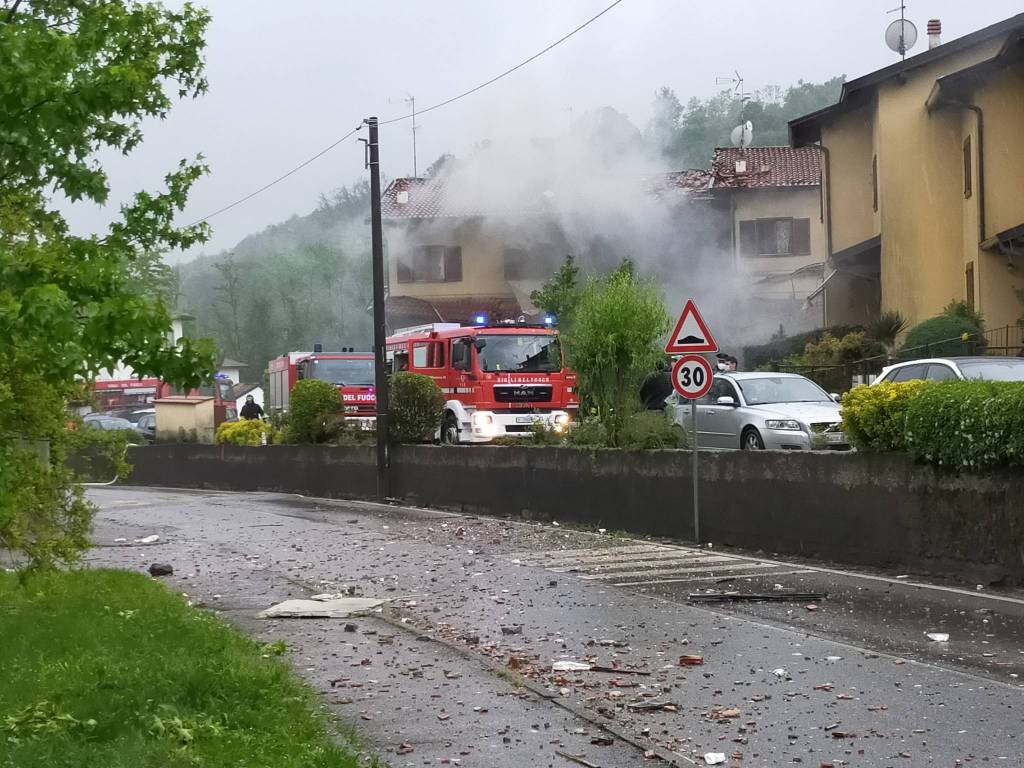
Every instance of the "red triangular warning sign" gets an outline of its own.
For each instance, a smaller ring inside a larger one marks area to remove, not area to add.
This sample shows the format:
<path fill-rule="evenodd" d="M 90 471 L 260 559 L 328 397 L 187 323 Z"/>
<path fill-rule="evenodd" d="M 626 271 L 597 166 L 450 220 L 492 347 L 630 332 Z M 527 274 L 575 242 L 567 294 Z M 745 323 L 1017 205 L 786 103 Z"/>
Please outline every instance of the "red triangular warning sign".
<path fill-rule="evenodd" d="M 705 352 L 714 352 L 718 351 L 718 345 L 712 336 L 692 299 L 688 299 L 684 308 L 676 324 L 665 348 L 666 353 L 673 354 L 681 354 Z"/>

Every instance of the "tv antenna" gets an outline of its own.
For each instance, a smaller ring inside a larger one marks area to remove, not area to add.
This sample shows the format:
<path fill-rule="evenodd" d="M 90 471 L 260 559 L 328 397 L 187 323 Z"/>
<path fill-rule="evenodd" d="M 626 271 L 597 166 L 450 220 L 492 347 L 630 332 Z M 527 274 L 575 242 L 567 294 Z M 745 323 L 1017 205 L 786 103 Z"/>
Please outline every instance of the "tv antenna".
<path fill-rule="evenodd" d="M 411 107 L 411 124 L 413 155 L 413 176 L 418 178 L 417 157 L 416 134 L 418 127 L 416 119 L 415 97 L 410 94 L 400 100 Z M 393 99 L 389 98 L 389 103 L 393 103 Z"/>
<path fill-rule="evenodd" d="M 734 85 L 733 92 L 741 102 L 745 102 L 751 99 L 751 95 L 746 92 L 744 88 L 744 79 L 738 71 L 734 71 L 734 76 L 720 77 L 716 77 L 716 84 L 720 85 L 732 83 Z"/>
<path fill-rule="evenodd" d="M 900 12 L 900 18 L 890 23 L 885 32 L 885 42 L 890 49 L 900 54 L 902 59 L 905 59 L 906 53 L 917 42 L 917 30 L 915 25 L 905 18 L 905 3 L 901 2 L 899 7 L 892 9 L 887 13 Z"/>

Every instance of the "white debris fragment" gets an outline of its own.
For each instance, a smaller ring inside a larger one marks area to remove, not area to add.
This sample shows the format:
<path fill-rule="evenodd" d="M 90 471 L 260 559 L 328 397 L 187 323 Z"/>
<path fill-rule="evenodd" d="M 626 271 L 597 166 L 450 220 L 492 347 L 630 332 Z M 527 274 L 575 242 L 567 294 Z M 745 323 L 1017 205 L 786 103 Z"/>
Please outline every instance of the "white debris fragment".
<path fill-rule="evenodd" d="M 787 676 L 787 670 L 783 668 L 777 668 L 772 670 L 772 674 L 779 678 L 783 678 Z"/>
<path fill-rule="evenodd" d="M 838 656 L 827 656 L 825 661 L 832 663 L 842 660 L 842 657 Z"/>
<path fill-rule="evenodd" d="M 552 666 L 552 671 L 559 672 L 589 671 L 591 669 L 591 665 L 586 663 L 562 660 L 564 661 L 555 661 Z"/>
<path fill-rule="evenodd" d="M 257 614 L 257 618 L 344 618 L 378 608 L 385 602 L 378 599 L 358 597 L 346 597 L 324 601 L 296 599 L 283 601 Z"/>
<path fill-rule="evenodd" d="M 159 536 L 155 534 L 137 539 L 135 539 L 134 543 L 139 544 L 151 544 L 155 543 L 159 540 Z"/>
<path fill-rule="evenodd" d="M 939 633 L 927 633 L 927 637 L 934 642 L 948 642 L 950 635 L 947 633 Z"/>
<path fill-rule="evenodd" d="M 726 761 L 726 757 L 724 753 L 716 753 L 710 752 L 704 754 L 704 760 L 707 765 L 715 765 L 724 763 Z"/>
<path fill-rule="evenodd" d="M 123 537 L 119 537 L 114 539 L 115 544 L 116 543 L 125 543 L 127 542 L 127 538 Z"/>

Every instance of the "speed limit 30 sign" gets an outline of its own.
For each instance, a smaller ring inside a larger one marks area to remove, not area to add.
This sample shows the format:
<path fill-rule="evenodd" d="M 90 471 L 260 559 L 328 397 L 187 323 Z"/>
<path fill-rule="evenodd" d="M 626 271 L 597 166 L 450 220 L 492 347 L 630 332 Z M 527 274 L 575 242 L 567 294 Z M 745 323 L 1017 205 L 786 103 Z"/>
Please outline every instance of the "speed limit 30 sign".
<path fill-rule="evenodd" d="M 711 365 L 704 357 L 694 354 L 679 357 L 673 365 L 672 374 L 672 385 L 681 397 L 688 399 L 697 399 L 703 397 L 709 390 L 711 386 L 713 373 Z"/>

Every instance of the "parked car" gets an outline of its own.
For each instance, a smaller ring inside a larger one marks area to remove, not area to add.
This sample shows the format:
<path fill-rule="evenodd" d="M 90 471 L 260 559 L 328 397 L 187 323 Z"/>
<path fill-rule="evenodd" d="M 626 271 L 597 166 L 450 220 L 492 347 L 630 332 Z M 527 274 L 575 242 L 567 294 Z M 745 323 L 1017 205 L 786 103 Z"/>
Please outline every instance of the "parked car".
<path fill-rule="evenodd" d="M 134 425 L 126 419 L 110 416 L 103 414 L 90 414 L 83 418 L 84 427 L 91 429 L 108 430 L 127 430 L 134 433 Z"/>
<path fill-rule="evenodd" d="M 1011 357 L 980 356 L 972 357 L 929 358 L 898 363 L 884 368 L 877 379 L 872 383 L 920 380 L 940 381 L 957 379 L 964 380 L 1019 381 L 1024 383 L 1024 358 Z"/>
<path fill-rule="evenodd" d="M 698 444 L 703 447 L 757 450 L 763 449 L 808 450 L 819 448 L 846 450 L 850 447 L 842 431 L 838 397 L 827 393 L 811 380 L 797 374 L 766 372 L 716 373 L 709 393 L 697 401 Z M 690 431 L 690 406 L 675 393 L 668 400 L 675 405 L 676 422 Z"/>
<path fill-rule="evenodd" d="M 149 442 L 155 442 L 156 415 L 154 409 L 147 409 L 137 414 L 138 417 L 134 426 L 135 430 Z"/>

